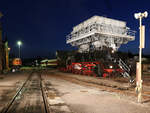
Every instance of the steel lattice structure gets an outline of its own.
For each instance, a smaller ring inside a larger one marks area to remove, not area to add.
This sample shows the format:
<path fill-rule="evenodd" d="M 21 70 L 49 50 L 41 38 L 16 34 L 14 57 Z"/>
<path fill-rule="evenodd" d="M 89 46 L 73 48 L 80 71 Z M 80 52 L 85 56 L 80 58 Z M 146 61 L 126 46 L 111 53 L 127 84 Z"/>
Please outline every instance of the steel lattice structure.
<path fill-rule="evenodd" d="M 130 29 L 130 28 L 126 26 L 126 22 L 112 19 L 100 16 L 94 16 L 89 19 L 85 21 L 74 27 L 73 26 L 73 30 L 67 37 L 66 42 L 67 44 L 71 44 L 72 46 L 76 46 L 79 48 L 79 52 L 87 52 L 92 49 L 92 50 L 96 50 L 103 49 L 103 47 L 108 47 L 113 49 L 114 50 L 118 50 L 118 48 L 122 45 L 120 44 L 125 44 L 129 41 L 131 41 L 135 39 L 135 31 L 131 30 Z"/>

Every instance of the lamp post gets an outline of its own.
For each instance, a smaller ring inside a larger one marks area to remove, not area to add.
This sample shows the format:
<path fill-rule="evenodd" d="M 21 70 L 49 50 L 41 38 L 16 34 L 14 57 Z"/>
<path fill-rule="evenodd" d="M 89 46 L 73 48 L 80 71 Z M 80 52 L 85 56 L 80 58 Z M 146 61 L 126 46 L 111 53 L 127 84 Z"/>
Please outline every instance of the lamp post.
<path fill-rule="evenodd" d="M 142 48 L 144 48 L 145 44 L 145 26 L 142 25 L 142 18 L 145 17 L 145 19 L 148 15 L 148 12 L 146 11 L 143 13 L 135 13 L 134 16 L 136 19 L 139 19 L 139 24 L 140 28 L 139 26 L 140 32 L 140 38 L 139 53 L 139 62 L 137 64 L 136 79 L 136 91 L 138 95 L 138 102 L 141 102 L 141 98 L 142 88 L 142 78 L 141 80 L 142 74 Z"/>
<path fill-rule="evenodd" d="M 20 52 L 20 48 L 22 44 L 22 42 L 20 41 L 18 41 L 17 44 L 19 48 L 19 59 L 21 57 Z"/>

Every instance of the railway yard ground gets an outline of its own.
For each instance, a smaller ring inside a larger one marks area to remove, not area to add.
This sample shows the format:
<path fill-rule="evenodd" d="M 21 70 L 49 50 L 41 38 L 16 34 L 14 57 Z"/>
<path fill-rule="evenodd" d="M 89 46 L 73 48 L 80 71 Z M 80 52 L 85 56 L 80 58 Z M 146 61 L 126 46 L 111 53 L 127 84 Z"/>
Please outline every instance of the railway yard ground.
<path fill-rule="evenodd" d="M 126 78 L 116 77 L 118 78 L 103 78 L 87 76 L 79 75 L 68 73 L 63 73 L 55 69 L 47 69 L 45 70 L 38 70 L 22 71 L 13 73 L 9 73 L 4 75 L 0 75 L 0 113 L 150 113 L 150 73 L 144 73 L 143 82 L 142 103 L 137 103 L 137 96 L 135 92 L 135 84 L 130 84 Z"/>

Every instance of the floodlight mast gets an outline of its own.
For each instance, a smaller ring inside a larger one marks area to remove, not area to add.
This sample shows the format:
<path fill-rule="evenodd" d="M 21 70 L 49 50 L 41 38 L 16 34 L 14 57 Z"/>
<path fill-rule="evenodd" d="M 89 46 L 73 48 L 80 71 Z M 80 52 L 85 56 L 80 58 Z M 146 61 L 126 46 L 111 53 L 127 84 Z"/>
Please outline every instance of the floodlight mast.
<path fill-rule="evenodd" d="M 141 69 L 142 59 L 142 48 L 144 48 L 144 44 L 143 43 L 145 42 L 142 42 L 144 38 L 145 39 L 144 35 L 143 37 L 143 32 L 145 35 L 145 31 L 143 29 L 142 23 L 142 19 L 143 17 L 147 18 L 148 14 L 148 12 L 146 11 L 143 13 L 139 12 L 141 13 L 135 13 L 134 15 L 135 19 L 139 19 L 139 24 L 140 28 L 139 26 L 140 32 L 140 39 L 139 54 L 139 62 L 137 63 L 137 67 L 138 71 L 137 69 L 136 80 L 136 90 L 138 94 L 138 101 L 140 104 L 141 100 L 142 86 L 142 79 L 141 81 L 142 73 L 142 69 L 141 71 L 142 67 Z"/>
<path fill-rule="evenodd" d="M 19 40 L 17 43 L 19 51 L 19 58 L 21 58 L 20 52 L 20 48 L 22 44 L 21 40 L 20 42 Z"/>

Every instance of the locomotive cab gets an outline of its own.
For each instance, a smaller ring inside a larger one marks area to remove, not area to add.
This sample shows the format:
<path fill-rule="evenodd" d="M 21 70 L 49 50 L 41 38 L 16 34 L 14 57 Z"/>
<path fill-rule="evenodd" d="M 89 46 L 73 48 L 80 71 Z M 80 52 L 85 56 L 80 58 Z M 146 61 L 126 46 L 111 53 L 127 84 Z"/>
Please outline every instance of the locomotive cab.
<path fill-rule="evenodd" d="M 22 66 L 22 62 L 20 58 L 14 58 L 12 62 L 12 70 L 11 68 L 12 72 L 14 72 L 19 71 L 21 66 Z"/>

